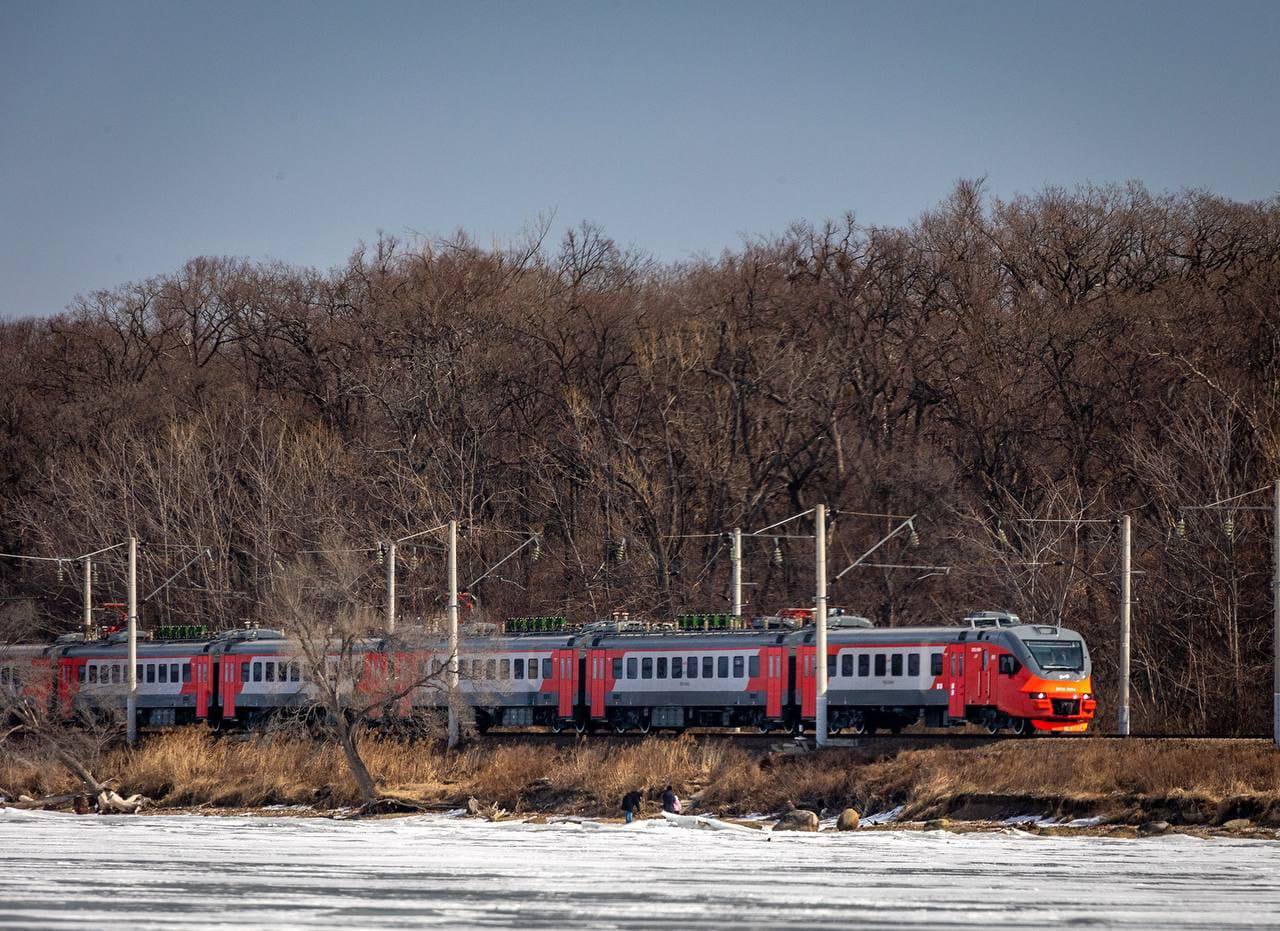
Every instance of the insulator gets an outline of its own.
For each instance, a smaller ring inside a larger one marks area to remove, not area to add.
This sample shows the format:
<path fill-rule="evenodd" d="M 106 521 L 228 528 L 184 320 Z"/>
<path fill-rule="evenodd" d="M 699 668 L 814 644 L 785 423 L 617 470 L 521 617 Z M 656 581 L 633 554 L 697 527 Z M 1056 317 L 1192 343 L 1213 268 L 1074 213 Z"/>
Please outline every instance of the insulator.
<path fill-rule="evenodd" d="M 997 542 L 1002 546 L 1006 547 L 1010 546 L 1010 542 L 1004 529 L 1002 527 L 997 534 Z"/>
<path fill-rule="evenodd" d="M 64 580 L 65 572 L 63 562 L 62 560 L 57 560 L 57 581 L 61 584 Z"/>
<path fill-rule="evenodd" d="M 543 554 L 542 542 L 539 535 L 534 535 L 530 550 L 530 560 L 535 562 L 541 559 Z"/>
<path fill-rule="evenodd" d="M 1233 516 L 1228 516 L 1224 523 L 1224 531 L 1227 537 L 1230 538 L 1234 536 L 1235 524 Z"/>
<path fill-rule="evenodd" d="M 621 561 L 626 558 L 627 542 L 626 537 L 622 537 L 618 540 L 617 547 L 617 560 Z"/>
<path fill-rule="evenodd" d="M 100 575 L 98 567 L 96 563 L 91 565 L 91 579 L 93 584 L 98 584 Z"/>
<path fill-rule="evenodd" d="M 912 528 L 909 539 L 909 546 L 916 547 L 920 546 L 920 538 L 918 532 L 913 528 Z"/>
<path fill-rule="evenodd" d="M 784 554 L 780 542 L 775 541 L 773 551 L 771 555 L 771 561 L 774 566 L 780 568 L 784 565 Z"/>
<path fill-rule="evenodd" d="M 382 543 L 377 544 L 375 558 L 377 563 L 380 565 L 384 564 L 386 560 L 386 546 Z"/>
<path fill-rule="evenodd" d="M 1175 532 L 1179 538 L 1185 539 L 1187 535 L 1187 525 L 1185 516 L 1180 514 L 1175 524 Z"/>

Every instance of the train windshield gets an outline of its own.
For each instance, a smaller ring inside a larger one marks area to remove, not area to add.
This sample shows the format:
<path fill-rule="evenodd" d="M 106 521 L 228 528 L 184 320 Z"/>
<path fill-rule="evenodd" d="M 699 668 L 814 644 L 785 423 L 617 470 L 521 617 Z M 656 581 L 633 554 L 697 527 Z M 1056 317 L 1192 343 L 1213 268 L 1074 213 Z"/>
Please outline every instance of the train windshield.
<path fill-rule="evenodd" d="M 1080 671 L 1084 669 L 1082 641 L 1043 641 L 1029 640 L 1024 642 L 1042 670 L 1059 670 Z"/>

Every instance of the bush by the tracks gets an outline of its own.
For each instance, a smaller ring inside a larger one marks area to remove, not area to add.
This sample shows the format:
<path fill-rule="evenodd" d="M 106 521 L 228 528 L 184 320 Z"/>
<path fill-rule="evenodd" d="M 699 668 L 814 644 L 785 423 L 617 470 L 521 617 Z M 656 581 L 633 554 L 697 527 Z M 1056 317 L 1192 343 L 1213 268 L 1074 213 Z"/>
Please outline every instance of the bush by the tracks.
<path fill-rule="evenodd" d="M 456 754 L 446 754 L 436 745 L 367 738 L 362 750 L 383 794 L 437 806 L 462 805 L 469 796 L 512 811 L 616 816 L 621 795 L 633 788 L 647 789 L 651 805 L 667 783 L 704 810 L 730 815 L 781 811 L 793 806 L 837 813 L 849 805 L 865 813 L 903 804 L 905 816 L 975 818 L 1034 813 L 1099 814 L 1134 823 L 1155 816 L 1177 823 L 1208 823 L 1242 815 L 1261 822 L 1280 821 L 1280 757 L 1266 741 L 1094 740 L 1010 741 L 977 748 L 938 747 L 897 752 L 850 750 L 793 755 L 688 737 L 555 745 L 548 742 L 479 742 Z M 358 793 L 336 748 L 294 736 L 215 737 L 197 729 L 149 737 L 136 750 L 115 749 L 98 762 L 97 772 L 168 807 L 251 808 L 274 804 L 328 807 L 358 804 Z M 45 767 L 0 760 L 0 791 L 38 795 L 74 790 L 73 780 L 52 760 Z"/>

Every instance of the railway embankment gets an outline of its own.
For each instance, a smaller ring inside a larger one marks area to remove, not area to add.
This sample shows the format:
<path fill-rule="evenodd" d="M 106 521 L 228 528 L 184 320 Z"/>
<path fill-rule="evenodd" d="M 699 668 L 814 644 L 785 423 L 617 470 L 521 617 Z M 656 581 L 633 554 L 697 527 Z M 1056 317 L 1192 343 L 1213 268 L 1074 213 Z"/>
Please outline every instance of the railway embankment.
<path fill-rule="evenodd" d="M 635 787 L 645 791 L 655 812 L 657 796 L 668 783 L 696 810 L 728 818 L 773 813 L 795 806 L 831 815 L 849 807 L 866 814 L 898 809 L 896 823 L 946 820 L 958 825 L 998 822 L 1015 816 L 1085 819 L 1100 827 L 1165 822 L 1173 826 L 1211 827 L 1246 819 L 1255 826 L 1280 827 L 1280 754 L 1263 740 L 1105 739 L 1006 740 L 978 746 L 944 744 L 920 748 L 885 740 L 864 747 L 800 753 L 765 742 L 739 743 L 686 736 L 571 743 L 514 738 L 476 742 L 453 754 L 429 741 L 364 740 L 363 755 L 385 796 L 428 809 L 462 807 L 472 798 L 485 808 L 519 814 L 617 816 L 621 796 Z M 193 730 L 149 736 L 135 749 L 108 749 L 94 770 L 128 792 L 146 795 L 162 810 L 198 808 L 210 812 L 296 806 L 321 813 L 356 805 L 359 796 L 338 748 L 291 735 L 217 736 Z M 74 794 L 76 782 L 54 758 L 47 761 L 0 761 L 0 793 L 11 798 Z"/>

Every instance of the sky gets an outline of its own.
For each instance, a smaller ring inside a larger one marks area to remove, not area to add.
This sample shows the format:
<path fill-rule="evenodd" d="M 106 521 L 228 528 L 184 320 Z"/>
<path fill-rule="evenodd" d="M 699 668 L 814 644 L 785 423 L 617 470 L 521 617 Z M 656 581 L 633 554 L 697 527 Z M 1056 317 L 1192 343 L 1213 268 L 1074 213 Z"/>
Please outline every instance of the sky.
<path fill-rule="evenodd" d="M 196 255 L 228 255 L 329 269 L 381 232 L 407 237 L 445 235 L 462 228 L 484 242 L 509 240 L 549 213 L 557 230 L 593 221 L 620 243 L 671 261 L 718 253 L 801 220 L 821 221 L 851 211 L 865 224 L 905 224 L 946 196 L 958 179 L 983 177 L 992 196 L 1032 193 L 1043 187 L 1140 180 L 1157 192 L 1199 187 L 1246 201 L 1280 195 L 1280 2 L 1191 3 L 999 2 L 796 3 L 528 2 L 91 2 L 0 1 L 0 317 L 57 313 L 77 295 L 176 270 Z"/>

